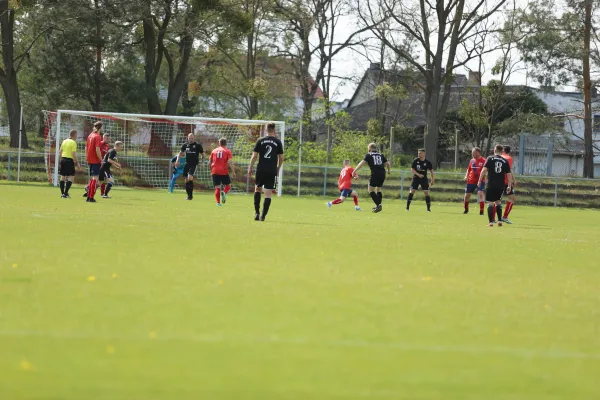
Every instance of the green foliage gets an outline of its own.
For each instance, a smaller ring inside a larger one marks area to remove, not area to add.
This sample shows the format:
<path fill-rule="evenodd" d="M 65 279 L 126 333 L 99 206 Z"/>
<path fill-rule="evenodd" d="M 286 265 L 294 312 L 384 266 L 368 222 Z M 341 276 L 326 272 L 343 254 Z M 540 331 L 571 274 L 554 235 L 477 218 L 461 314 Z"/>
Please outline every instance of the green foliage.
<path fill-rule="evenodd" d="M 368 144 L 372 142 L 372 137 L 365 133 L 349 131 L 337 132 L 332 151 L 332 156 L 331 160 L 335 163 L 342 163 L 344 159 L 349 159 L 354 163 L 360 161 L 366 152 L 367 152 Z"/>

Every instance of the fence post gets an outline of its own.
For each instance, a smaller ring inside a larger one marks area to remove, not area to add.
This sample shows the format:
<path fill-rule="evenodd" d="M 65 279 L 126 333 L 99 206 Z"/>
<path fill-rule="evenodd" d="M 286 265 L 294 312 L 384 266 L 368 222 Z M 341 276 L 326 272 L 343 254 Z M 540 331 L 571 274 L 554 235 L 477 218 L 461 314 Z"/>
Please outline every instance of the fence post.
<path fill-rule="evenodd" d="M 324 177 L 323 196 L 326 196 L 327 184 L 327 177 L 328 167 L 326 166 L 324 170 Z"/>
<path fill-rule="evenodd" d="M 11 163 L 11 154 L 9 151 L 8 156 L 7 174 L 7 180 L 10 181 Z"/>
<path fill-rule="evenodd" d="M 299 134 L 299 140 L 298 161 L 298 181 L 297 196 L 300 197 L 301 187 L 301 178 L 302 156 L 302 152 L 303 136 L 302 132 L 303 128 L 302 120 L 300 121 Z"/>
<path fill-rule="evenodd" d="M 20 115 L 19 137 L 18 161 L 17 170 L 17 182 L 20 182 L 21 159 L 22 143 L 22 137 L 24 133 L 23 130 L 23 106 L 21 106 Z"/>
<path fill-rule="evenodd" d="M 555 178 L 555 186 L 554 203 L 554 207 L 557 207 L 558 195 L 558 178 L 559 177 Z"/>
<path fill-rule="evenodd" d="M 405 175 L 405 171 L 402 171 L 401 176 L 401 181 L 400 196 L 400 200 L 403 200 L 404 183 Z"/>
<path fill-rule="evenodd" d="M 549 137 L 548 145 L 547 162 L 547 170 L 546 172 L 547 176 L 551 176 L 552 174 L 553 151 L 553 138 Z"/>
<path fill-rule="evenodd" d="M 525 153 L 525 135 L 521 134 L 519 138 L 519 173 L 520 175 L 524 175 Z"/>

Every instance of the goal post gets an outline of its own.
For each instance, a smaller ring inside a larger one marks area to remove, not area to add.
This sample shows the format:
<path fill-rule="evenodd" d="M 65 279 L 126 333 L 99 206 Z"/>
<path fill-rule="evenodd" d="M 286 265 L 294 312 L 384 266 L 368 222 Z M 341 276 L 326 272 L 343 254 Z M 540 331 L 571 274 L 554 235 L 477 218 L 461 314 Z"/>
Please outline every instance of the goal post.
<path fill-rule="evenodd" d="M 98 112 L 75 110 L 59 110 L 57 111 L 44 111 L 45 158 L 49 181 L 56 186 L 58 182 L 59 148 L 61 142 L 69 136 L 69 132 L 75 128 L 78 132 L 77 140 L 79 161 L 86 173 L 79 173 L 79 184 L 87 180 L 87 165 L 85 155 L 85 142 L 97 120 L 103 123 L 103 133 L 110 133 L 110 143 L 121 140 L 124 144 L 124 150 L 117 155 L 123 166 L 123 172 L 114 176 L 117 185 L 133 187 L 141 187 L 167 189 L 171 174 L 170 159 L 179 152 L 189 133 L 196 134 L 197 141 L 202 144 L 206 155 L 206 164 L 200 167 L 196 175 L 196 188 L 212 190 L 212 180 L 208 163 L 208 156 L 212 150 L 218 146 L 219 138 L 225 137 L 232 152 L 236 171 L 236 179 L 232 181 L 232 192 L 243 193 L 254 189 L 246 175 L 249 162 L 255 142 L 261 137 L 266 135 L 266 123 L 275 122 L 277 134 L 283 143 L 285 139 L 285 123 L 281 121 L 248 120 L 142 114 Z M 281 197 L 283 181 L 283 165 L 278 176 L 277 194 Z M 183 187 L 181 179 L 177 187 Z"/>

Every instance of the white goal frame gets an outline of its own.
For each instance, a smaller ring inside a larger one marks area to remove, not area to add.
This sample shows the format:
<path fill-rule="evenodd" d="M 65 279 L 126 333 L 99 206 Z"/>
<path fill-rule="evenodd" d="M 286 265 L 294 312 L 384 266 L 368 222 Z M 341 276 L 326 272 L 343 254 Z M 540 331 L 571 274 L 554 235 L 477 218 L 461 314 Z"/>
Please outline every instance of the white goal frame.
<path fill-rule="evenodd" d="M 275 123 L 282 127 L 278 131 L 279 137 L 283 144 L 285 140 L 285 121 L 274 121 L 260 120 L 238 119 L 195 117 L 166 115 L 121 113 L 103 112 L 74 110 L 57 110 L 56 121 L 56 135 L 55 139 L 56 143 L 55 158 L 55 163 L 53 175 L 53 185 L 58 186 L 58 179 L 60 144 L 63 139 L 61 136 L 61 118 L 63 114 L 76 115 L 91 117 L 96 116 L 100 117 L 127 118 L 141 118 L 166 119 L 172 120 L 175 122 L 190 122 L 227 123 L 241 125 L 265 125 L 269 123 Z M 283 178 L 284 167 L 283 163 L 279 171 L 277 193 L 278 197 L 282 196 Z"/>

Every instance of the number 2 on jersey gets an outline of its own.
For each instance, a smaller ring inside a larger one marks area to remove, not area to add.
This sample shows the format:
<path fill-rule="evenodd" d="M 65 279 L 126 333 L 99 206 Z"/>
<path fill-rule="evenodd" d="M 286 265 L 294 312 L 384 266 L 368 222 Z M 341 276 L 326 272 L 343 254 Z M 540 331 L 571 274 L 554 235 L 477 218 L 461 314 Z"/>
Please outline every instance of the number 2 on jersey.
<path fill-rule="evenodd" d="M 266 145 L 267 150 L 265 154 L 264 153 L 264 158 L 268 159 L 268 157 L 269 159 L 272 151 L 272 146 L 268 145 Z"/>

